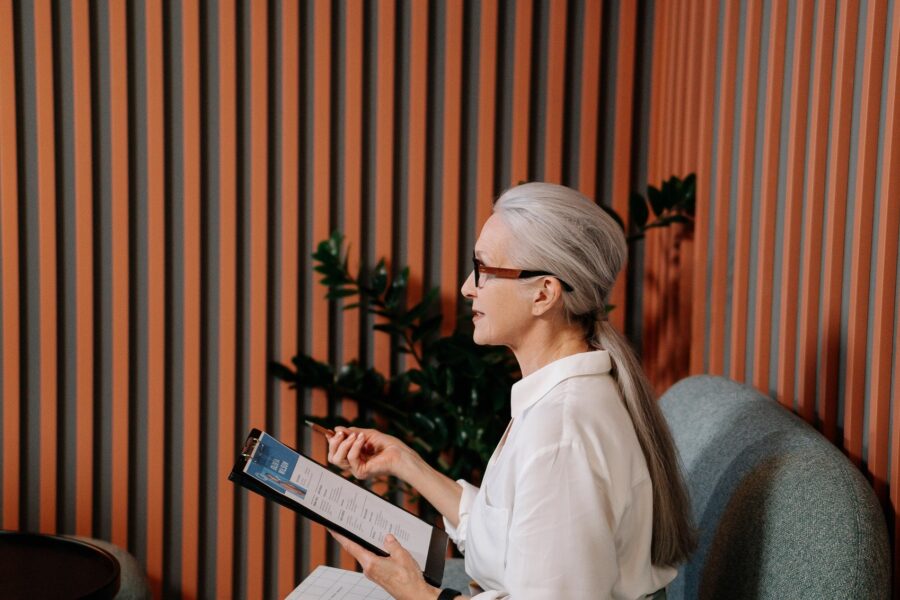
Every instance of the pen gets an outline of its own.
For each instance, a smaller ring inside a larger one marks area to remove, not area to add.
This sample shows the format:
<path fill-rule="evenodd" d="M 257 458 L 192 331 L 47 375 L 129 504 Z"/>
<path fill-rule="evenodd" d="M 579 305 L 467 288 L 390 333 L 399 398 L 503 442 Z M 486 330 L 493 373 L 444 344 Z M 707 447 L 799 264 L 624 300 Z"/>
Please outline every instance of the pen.
<path fill-rule="evenodd" d="M 327 438 L 331 436 L 335 435 L 335 431 L 317 424 L 307 420 L 304 423 L 314 431 L 323 435 Z"/>

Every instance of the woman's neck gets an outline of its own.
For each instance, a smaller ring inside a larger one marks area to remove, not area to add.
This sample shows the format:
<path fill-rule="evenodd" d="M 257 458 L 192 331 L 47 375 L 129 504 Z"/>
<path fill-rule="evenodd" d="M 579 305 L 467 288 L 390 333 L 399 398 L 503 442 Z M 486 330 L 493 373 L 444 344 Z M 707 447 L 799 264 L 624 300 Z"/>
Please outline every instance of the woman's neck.
<path fill-rule="evenodd" d="M 550 327 L 541 327 L 534 331 L 516 347 L 510 347 L 517 359 L 523 378 L 556 360 L 579 353 L 589 351 L 590 347 L 580 329 L 572 326 L 565 326 L 561 329 Z"/>

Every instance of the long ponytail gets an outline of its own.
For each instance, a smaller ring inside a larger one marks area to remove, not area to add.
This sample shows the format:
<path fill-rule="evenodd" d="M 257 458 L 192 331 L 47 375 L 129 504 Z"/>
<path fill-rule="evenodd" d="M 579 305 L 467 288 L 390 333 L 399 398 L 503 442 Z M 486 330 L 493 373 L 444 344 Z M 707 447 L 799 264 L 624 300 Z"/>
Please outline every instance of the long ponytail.
<path fill-rule="evenodd" d="M 602 316 L 594 320 L 588 341 L 593 348 L 607 350 L 614 366 L 612 373 L 631 419 L 653 483 L 653 519 L 651 557 L 653 564 L 673 566 L 686 561 L 696 546 L 696 537 L 690 518 L 690 501 L 682 477 L 673 440 L 667 424 L 657 403 L 651 386 L 629 342 Z"/>

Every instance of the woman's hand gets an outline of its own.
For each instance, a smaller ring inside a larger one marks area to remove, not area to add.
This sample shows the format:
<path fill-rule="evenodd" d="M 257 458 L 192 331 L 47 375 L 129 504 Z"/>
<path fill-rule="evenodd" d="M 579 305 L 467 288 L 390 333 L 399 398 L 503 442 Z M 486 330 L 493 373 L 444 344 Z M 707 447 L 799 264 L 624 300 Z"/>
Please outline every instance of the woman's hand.
<path fill-rule="evenodd" d="M 366 577 L 381 587 L 397 600 L 427 600 L 436 599 L 441 591 L 429 585 L 425 580 L 417 563 L 410 553 L 390 534 L 385 537 L 384 549 L 389 553 L 389 557 L 380 557 L 345 537 L 329 530 L 329 532 L 360 564 Z"/>
<path fill-rule="evenodd" d="M 365 479 L 376 476 L 387 475 L 403 478 L 404 467 L 417 457 L 416 453 L 400 440 L 396 438 L 373 429 L 365 429 L 337 427 L 335 435 L 328 437 L 328 461 L 343 469 L 348 470 L 358 479 Z"/>

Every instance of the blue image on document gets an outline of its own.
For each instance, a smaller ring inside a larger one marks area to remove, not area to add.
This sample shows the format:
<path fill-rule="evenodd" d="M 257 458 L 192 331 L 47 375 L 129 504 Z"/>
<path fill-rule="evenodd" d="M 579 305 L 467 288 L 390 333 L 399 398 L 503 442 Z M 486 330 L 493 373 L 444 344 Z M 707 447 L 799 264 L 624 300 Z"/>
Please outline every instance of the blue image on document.
<path fill-rule="evenodd" d="M 290 480 L 295 468 L 299 457 L 297 453 L 265 433 L 262 433 L 252 457 L 245 467 L 245 471 L 281 494 L 297 497 L 301 500 L 305 499 L 308 489 Z"/>

